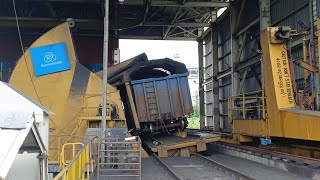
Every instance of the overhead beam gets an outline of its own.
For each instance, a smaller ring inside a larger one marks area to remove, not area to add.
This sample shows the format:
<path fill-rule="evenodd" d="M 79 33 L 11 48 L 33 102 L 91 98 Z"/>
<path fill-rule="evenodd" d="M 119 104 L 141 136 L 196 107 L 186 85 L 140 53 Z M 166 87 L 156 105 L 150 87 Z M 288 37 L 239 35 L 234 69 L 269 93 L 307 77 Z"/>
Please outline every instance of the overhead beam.
<path fill-rule="evenodd" d="M 40 27 L 45 28 L 50 28 L 55 26 L 63 22 L 65 22 L 65 19 L 48 18 L 28 17 L 18 17 L 19 21 L 19 24 L 21 27 L 36 28 Z M 142 25 L 145 26 L 161 26 L 182 27 L 209 27 L 211 23 L 176 23 L 170 24 L 170 22 L 166 23 L 167 22 L 146 22 Z M 103 22 L 102 20 L 90 19 L 73 19 L 75 22 L 77 27 L 81 28 L 90 29 L 103 29 Z M 0 27 L 15 27 L 16 25 L 15 18 L 13 17 L 0 17 Z M 113 25 L 109 25 L 112 26 L 109 28 L 113 29 Z"/>
<path fill-rule="evenodd" d="M 58 2 L 73 3 L 94 3 L 96 4 L 101 3 L 100 0 L 45 0 L 48 2 Z M 27 2 L 45 2 L 42 0 L 24 0 Z"/>
<path fill-rule="evenodd" d="M 144 18 L 143 17 L 143 22 L 146 22 L 148 17 L 150 4 L 150 0 L 145 1 L 147 2 L 145 9 Z"/>
<path fill-rule="evenodd" d="M 147 22 L 142 25 L 144 26 L 164 26 L 179 27 L 210 27 L 210 23 L 175 23 L 171 24 L 170 22 Z"/>
<path fill-rule="evenodd" d="M 260 20 L 258 16 L 257 18 L 256 18 L 240 30 L 237 32 L 236 31 L 235 37 L 237 37 L 244 33 L 245 32 L 250 28 L 258 23 L 259 23 Z"/>
<path fill-rule="evenodd" d="M 180 6 L 177 10 L 176 14 L 175 14 L 174 18 L 173 18 L 170 26 L 168 26 L 163 36 L 163 38 L 164 40 L 167 36 L 172 26 L 171 25 L 174 24 L 178 16 L 181 9 Z"/>
<path fill-rule="evenodd" d="M 133 39 L 150 40 L 163 40 L 163 37 L 161 36 L 137 36 L 123 35 L 119 35 L 119 39 Z M 197 39 L 198 38 L 186 37 L 168 37 L 164 40 L 170 40 L 187 41 L 196 41 Z"/>
<path fill-rule="evenodd" d="M 152 1 L 150 5 L 153 6 L 164 6 L 181 7 L 227 7 L 229 6 L 229 2 L 186 2 L 183 4 L 180 3 L 176 1 L 161 1 L 157 0 L 159 1 Z M 143 0 L 126 0 L 121 4 L 126 5 L 142 5 L 144 4 Z"/>
<path fill-rule="evenodd" d="M 40 28 L 38 27 L 45 28 L 49 28 L 54 27 L 60 24 L 61 23 L 66 21 L 66 19 L 47 18 L 27 17 L 18 17 L 20 27 L 33 28 Z M 76 24 L 77 27 L 87 29 L 103 29 L 103 21 L 94 19 L 73 19 Z M 0 17 L 0 27 L 16 27 L 16 21 L 14 17 Z"/>

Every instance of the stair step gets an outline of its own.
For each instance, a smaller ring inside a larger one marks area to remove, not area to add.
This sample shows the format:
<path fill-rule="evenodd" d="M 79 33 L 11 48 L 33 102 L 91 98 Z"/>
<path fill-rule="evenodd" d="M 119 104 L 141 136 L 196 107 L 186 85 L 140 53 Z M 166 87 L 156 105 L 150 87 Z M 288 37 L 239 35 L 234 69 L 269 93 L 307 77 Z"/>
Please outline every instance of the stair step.
<path fill-rule="evenodd" d="M 122 156 L 124 155 L 120 156 L 109 155 L 104 157 L 105 158 L 139 158 L 139 156 Z"/>
<path fill-rule="evenodd" d="M 110 169 L 104 168 L 100 168 L 100 171 L 139 171 L 139 169 Z"/>
<path fill-rule="evenodd" d="M 128 175 L 123 174 L 119 175 L 99 175 L 100 177 L 104 176 L 105 177 L 138 177 L 141 175 Z"/>
<path fill-rule="evenodd" d="M 100 150 L 100 152 L 140 152 L 140 150 Z"/>
<path fill-rule="evenodd" d="M 141 163 L 98 163 L 98 165 L 138 165 Z"/>

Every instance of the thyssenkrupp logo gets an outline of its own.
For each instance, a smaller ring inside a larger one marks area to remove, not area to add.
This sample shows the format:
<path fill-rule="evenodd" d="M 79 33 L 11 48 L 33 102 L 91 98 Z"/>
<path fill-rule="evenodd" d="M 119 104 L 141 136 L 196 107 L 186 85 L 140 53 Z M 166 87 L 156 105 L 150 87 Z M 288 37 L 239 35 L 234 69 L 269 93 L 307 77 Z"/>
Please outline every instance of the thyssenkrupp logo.
<path fill-rule="evenodd" d="M 56 55 L 52 52 L 47 52 L 44 57 L 44 61 L 47 63 L 50 63 L 56 61 Z"/>

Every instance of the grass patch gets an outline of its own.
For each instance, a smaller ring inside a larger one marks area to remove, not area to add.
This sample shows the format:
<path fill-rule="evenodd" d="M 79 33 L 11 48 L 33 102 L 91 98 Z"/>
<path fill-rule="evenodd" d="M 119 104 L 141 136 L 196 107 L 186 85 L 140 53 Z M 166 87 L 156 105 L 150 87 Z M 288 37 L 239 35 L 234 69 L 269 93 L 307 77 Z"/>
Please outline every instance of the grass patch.
<path fill-rule="evenodd" d="M 188 128 L 191 129 L 200 129 L 200 126 L 199 117 L 191 117 L 189 118 L 188 119 Z"/>

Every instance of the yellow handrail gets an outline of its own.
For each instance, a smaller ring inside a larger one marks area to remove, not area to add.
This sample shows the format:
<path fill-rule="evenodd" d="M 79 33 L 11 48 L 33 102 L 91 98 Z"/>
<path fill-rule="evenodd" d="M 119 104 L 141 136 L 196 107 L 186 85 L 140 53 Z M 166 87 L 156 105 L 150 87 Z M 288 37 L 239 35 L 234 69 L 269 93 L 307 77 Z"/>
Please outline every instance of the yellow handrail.
<path fill-rule="evenodd" d="M 266 119 L 266 111 L 265 102 L 266 98 L 264 92 L 265 91 L 261 91 L 261 96 L 245 96 L 245 94 L 244 94 L 237 96 L 229 96 L 228 99 L 228 116 L 229 122 L 232 122 L 233 119 L 249 119 L 248 115 L 246 114 L 250 111 L 256 110 L 261 112 L 261 119 Z M 261 101 L 261 105 L 247 105 L 245 101 L 252 100 L 253 99 L 260 99 Z M 242 113 L 241 114 L 236 117 L 234 116 L 234 112 Z M 239 103 L 236 107 L 235 104 L 235 100 L 239 100 Z"/>
<path fill-rule="evenodd" d="M 83 143 L 65 143 L 62 147 L 62 149 L 60 157 L 60 169 L 63 169 L 72 159 L 75 155 L 76 154 L 76 150 L 81 149 L 79 148 L 76 149 L 76 146 L 81 147 L 81 148 L 85 146 L 84 145 Z M 66 154 L 66 147 L 67 147 L 70 146 L 72 147 L 72 154 L 71 152 L 72 156 L 71 155 L 70 159 L 67 159 Z"/>
<path fill-rule="evenodd" d="M 75 155 L 68 164 L 65 162 L 64 158 L 61 158 L 61 162 L 60 162 L 63 168 L 60 173 L 53 178 L 53 180 L 71 180 L 82 179 L 80 180 L 90 179 L 90 175 L 94 168 L 93 167 L 94 162 L 92 154 L 92 150 L 93 142 L 95 138 L 93 138 L 84 145 L 82 147 Z M 67 146 L 71 145 L 73 147 L 73 151 L 75 146 L 83 143 L 68 143 L 63 146 Z M 63 152 L 62 155 L 64 154 Z"/>

